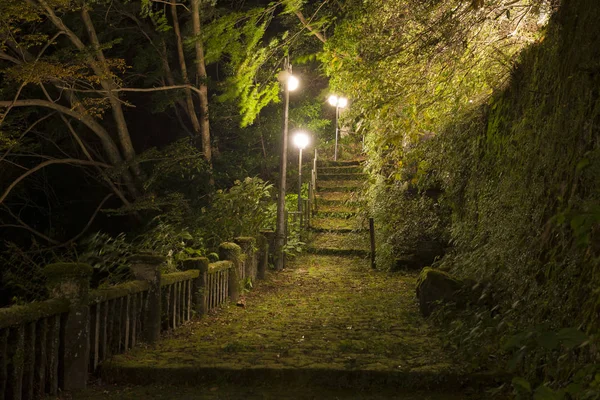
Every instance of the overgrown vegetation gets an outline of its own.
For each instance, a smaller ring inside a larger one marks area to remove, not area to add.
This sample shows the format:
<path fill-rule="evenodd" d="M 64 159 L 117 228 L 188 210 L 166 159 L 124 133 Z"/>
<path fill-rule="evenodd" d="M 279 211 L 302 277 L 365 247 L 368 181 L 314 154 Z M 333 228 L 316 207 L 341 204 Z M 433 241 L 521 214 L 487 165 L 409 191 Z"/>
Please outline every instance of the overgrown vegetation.
<path fill-rule="evenodd" d="M 448 322 L 460 354 L 470 354 L 476 368 L 504 366 L 516 376 L 510 389 L 517 397 L 543 399 L 557 398 L 599 399 L 597 372 L 600 286 L 597 273 L 600 256 L 598 245 L 600 188 L 598 66 L 600 42 L 597 24 L 600 8 L 594 1 L 578 0 L 560 5 L 555 2 L 394 2 L 381 0 L 351 11 L 328 43 L 324 57 L 335 88 L 353 97 L 353 116 L 367 135 L 368 167 L 373 177 L 369 196 L 379 232 L 380 255 L 377 265 L 392 267 L 398 258 L 415 252 L 417 244 L 432 240 L 446 244 L 449 253 L 434 264 L 464 279 L 478 280 L 481 300 L 466 310 L 449 312 L 443 320 Z M 552 10 L 559 10 L 546 28 L 545 23 Z"/>

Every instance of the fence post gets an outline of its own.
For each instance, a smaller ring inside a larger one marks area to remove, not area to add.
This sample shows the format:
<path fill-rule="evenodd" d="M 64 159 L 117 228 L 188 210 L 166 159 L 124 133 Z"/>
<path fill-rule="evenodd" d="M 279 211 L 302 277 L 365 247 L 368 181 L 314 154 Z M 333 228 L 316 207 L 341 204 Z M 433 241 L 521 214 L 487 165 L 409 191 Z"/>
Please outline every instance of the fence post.
<path fill-rule="evenodd" d="M 310 210 L 309 199 L 303 199 L 303 209 L 302 211 L 304 215 L 304 227 L 305 229 L 310 227 Z"/>
<path fill-rule="evenodd" d="M 261 231 L 261 234 L 257 235 L 256 240 L 257 240 L 258 254 L 257 259 L 258 263 L 257 268 L 257 279 L 262 280 L 266 279 L 266 271 L 268 267 L 269 261 L 269 256 L 270 242 L 267 234 L 275 235 L 273 231 Z"/>
<path fill-rule="evenodd" d="M 257 259 L 256 238 L 252 237 L 238 237 L 234 239 L 234 242 L 240 246 L 245 257 L 245 277 L 255 281 L 257 274 Z"/>
<path fill-rule="evenodd" d="M 371 268 L 375 269 L 376 267 L 376 249 L 374 225 L 374 218 L 370 217 L 369 220 L 370 242 L 370 250 Z"/>
<path fill-rule="evenodd" d="M 145 281 L 149 283 L 149 287 L 148 294 L 146 299 L 145 312 L 143 316 L 143 330 L 142 335 L 145 342 L 150 343 L 155 342 L 160 337 L 162 309 L 161 308 L 161 279 L 160 266 L 165 263 L 166 258 L 162 256 L 151 254 L 139 254 L 131 257 L 129 260 L 131 264 L 131 269 L 136 279 Z"/>
<path fill-rule="evenodd" d="M 219 256 L 220 260 L 230 260 L 233 264 L 233 268 L 229 269 L 228 289 L 229 297 L 232 302 L 237 302 L 240 295 L 240 278 L 242 275 L 241 268 L 244 267 L 242 249 L 237 244 L 230 242 L 226 242 L 219 245 Z"/>
<path fill-rule="evenodd" d="M 209 263 L 208 257 L 199 257 L 197 258 L 192 258 L 183 260 L 182 267 L 183 270 L 191 270 L 195 269 L 199 270 L 199 274 L 198 278 L 194 279 L 192 289 L 192 300 L 194 309 L 198 315 L 202 315 L 207 312 L 206 295 L 207 278 Z"/>
<path fill-rule="evenodd" d="M 87 384 L 90 347 L 89 342 L 89 287 L 93 269 L 90 265 L 82 263 L 57 263 L 48 265 L 44 269 L 44 273 L 47 279 L 47 286 L 52 297 L 67 299 L 71 303 L 63 327 L 64 333 L 61 377 L 58 381 L 62 381 L 62 388 L 67 391 L 85 389 Z"/>

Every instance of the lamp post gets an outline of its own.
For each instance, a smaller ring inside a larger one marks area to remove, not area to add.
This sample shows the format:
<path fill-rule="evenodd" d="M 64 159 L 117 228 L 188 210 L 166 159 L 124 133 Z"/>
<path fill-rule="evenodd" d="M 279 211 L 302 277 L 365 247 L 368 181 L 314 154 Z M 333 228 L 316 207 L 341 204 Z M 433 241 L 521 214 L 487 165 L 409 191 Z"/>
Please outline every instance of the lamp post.
<path fill-rule="evenodd" d="M 299 149 L 299 161 L 298 184 L 298 210 L 302 216 L 302 197 L 301 193 L 302 185 L 302 155 L 303 149 L 305 149 L 309 143 L 310 139 L 308 135 L 304 132 L 297 132 L 293 138 L 294 145 Z"/>
<path fill-rule="evenodd" d="M 337 161 L 338 147 L 339 125 L 338 121 L 339 119 L 339 110 L 345 108 L 348 103 L 348 99 L 344 97 L 339 97 L 335 95 L 331 95 L 328 100 L 329 104 L 336 107 L 335 128 L 336 126 L 334 158 L 334 161 Z"/>
<path fill-rule="evenodd" d="M 278 74 L 278 80 L 283 84 L 284 96 L 284 114 L 283 127 L 282 148 L 280 156 L 280 167 L 279 194 L 277 206 L 277 214 L 275 238 L 275 242 L 277 258 L 275 268 L 280 271 L 284 266 L 284 260 L 283 247 L 285 243 L 286 228 L 285 213 L 286 177 L 288 138 L 288 126 L 289 104 L 289 92 L 297 89 L 299 85 L 298 79 L 292 75 L 292 67 L 287 58 L 284 63 L 284 69 Z"/>

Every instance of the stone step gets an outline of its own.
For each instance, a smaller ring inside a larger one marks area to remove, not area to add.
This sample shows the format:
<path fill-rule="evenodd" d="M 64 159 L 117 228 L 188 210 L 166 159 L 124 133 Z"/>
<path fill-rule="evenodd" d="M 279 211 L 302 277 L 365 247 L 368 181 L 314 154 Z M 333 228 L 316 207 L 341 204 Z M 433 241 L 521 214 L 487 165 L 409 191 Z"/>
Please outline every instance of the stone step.
<path fill-rule="evenodd" d="M 345 205 L 352 206 L 356 206 L 361 204 L 357 197 L 354 193 L 346 191 L 326 191 L 322 192 L 317 192 L 317 207 L 333 205 L 331 206 L 340 206 Z"/>
<path fill-rule="evenodd" d="M 342 255 L 363 257 L 367 257 L 370 253 L 369 248 L 370 244 L 368 235 L 364 233 L 347 233 L 343 234 L 335 233 L 319 233 L 315 234 L 307 247 L 306 251 L 313 254 L 334 255 Z"/>
<path fill-rule="evenodd" d="M 317 181 L 317 192 L 359 192 L 363 185 L 364 181 Z"/>
<path fill-rule="evenodd" d="M 330 167 L 318 167 L 317 171 L 318 177 L 322 174 L 346 174 L 363 173 L 362 166 L 352 166 Z"/>
<path fill-rule="evenodd" d="M 326 389 L 339 388 L 369 391 L 382 391 L 393 389 L 407 395 L 412 391 L 431 390 L 438 393 L 463 393 L 467 387 L 471 393 L 483 391 L 502 382 L 504 377 L 486 374 L 465 374 L 443 365 L 427 365 L 429 369 L 404 371 L 353 368 L 349 359 L 347 368 L 332 369 L 326 365 L 314 367 L 296 368 L 283 367 L 277 368 L 236 368 L 212 367 L 190 364 L 167 366 L 158 366 L 121 363 L 117 363 L 106 360 L 101 369 L 101 377 L 103 381 L 113 384 L 140 385 L 168 385 L 188 387 L 198 386 L 232 384 L 257 388 L 271 386 L 275 383 L 284 382 L 291 387 L 318 387 Z M 428 392 L 425 397 L 405 397 L 409 399 L 482 399 L 464 394 L 458 397 L 431 397 Z M 387 398 L 404 399 L 396 395 Z"/>
<path fill-rule="evenodd" d="M 336 161 L 320 160 L 319 160 L 317 165 L 318 169 L 321 167 L 340 167 L 357 166 L 361 165 L 361 161 L 357 160 Z"/>
<path fill-rule="evenodd" d="M 261 400 L 268 399 L 287 400 L 310 399 L 350 399 L 373 400 L 393 399 L 398 400 L 479 400 L 483 398 L 481 393 L 475 393 L 467 391 L 446 392 L 440 392 L 434 389 L 422 390 L 399 389 L 392 387 L 385 387 L 371 388 L 368 392 L 360 390 L 358 395 L 356 388 L 314 386 L 310 385 L 300 385 L 284 381 L 273 381 L 266 385 L 256 386 L 246 383 L 242 384 L 224 383 L 219 384 L 195 382 L 193 386 L 177 384 L 157 384 L 133 386 L 108 384 L 99 382 L 89 386 L 84 392 L 79 392 L 75 398 L 82 400 L 97 400 L 101 399 L 122 400 L 142 399 L 149 400 L 181 399 L 190 400 L 217 400 L 228 399 Z"/>
<path fill-rule="evenodd" d="M 334 216 L 336 215 L 345 217 L 349 215 L 354 215 L 359 212 L 359 208 L 355 206 L 349 205 L 344 204 L 344 202 L 338 202 L 340 203 L 326 204 L 321 204 L 318 208 L 318 213 L 323 215 L 327 215 Z"/>
<path fill-rule="evenodd" d="M 331 217 L 323 218 L 318 216 L 311 219 L 311 230 L 318 232 L 336 232 L 340 233 L 345 232 L 361 231 L 365 231 L 367 229 L 365 227 L 361 226 L 360 222 L 355 218 L 337 218 Z"/>
<path fill-rule="evenodd" d="M 316 247 L 308 246 L 305 251 L 311 254 L 327 255 L 342 256 L 349 256 L 360 257 L 365 258 L 369 256 L 370 252 L 366 250 L 358 249 L 342 249 L 330 247 Z"/>
<path fill-rule="evenodd" d="M 318 182 L 325 181 L 359 181 L 363 182 L 367 179 L 367 175 L 362 173 L 319 173 L 318 176 Z"/>
<path fill-rule="evenodd" d="M 315 216 L 321 218 L 349 218 L 356 217 L 358 213 L 354 212 L 350 212 L 330 211 L 325 211 L 321 209 L 319 209 Z"/>

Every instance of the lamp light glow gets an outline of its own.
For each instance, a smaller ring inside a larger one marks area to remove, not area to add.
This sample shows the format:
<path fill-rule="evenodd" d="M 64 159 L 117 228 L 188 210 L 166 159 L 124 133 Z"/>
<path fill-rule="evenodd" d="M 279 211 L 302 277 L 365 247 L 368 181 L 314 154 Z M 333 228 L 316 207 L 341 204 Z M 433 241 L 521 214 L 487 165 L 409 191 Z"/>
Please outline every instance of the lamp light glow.
<path fill-rule="evenodd" d="M 310 139 L 309 135 L 304 132 L 298 132 L 293 136 L 293 141 L 294 145 L 300 149 L 305 149 L 308 145 L 310 141 Z"/>
<path fill-rule="evenodd" d="M 299 86 L 299 79 L 292 75 L 290 75 L 287 80 L 287 87 L 289 91 L 293 91 L 296 90 Z"/>
<path fill-rule="evenodd" d="M 348 99 L 344 97 L 339 97 L 337 103 L 337 107 L 341 108 L 345 108 L 348 104 Z"/>
<path fill-rule="evenodd" d="M 334 95 L 330 95 L 332 96 L 329 96 L 328 101 L 330 105 L 334 106 L 334 107 L 338 105 L 338 97 Z"/>

